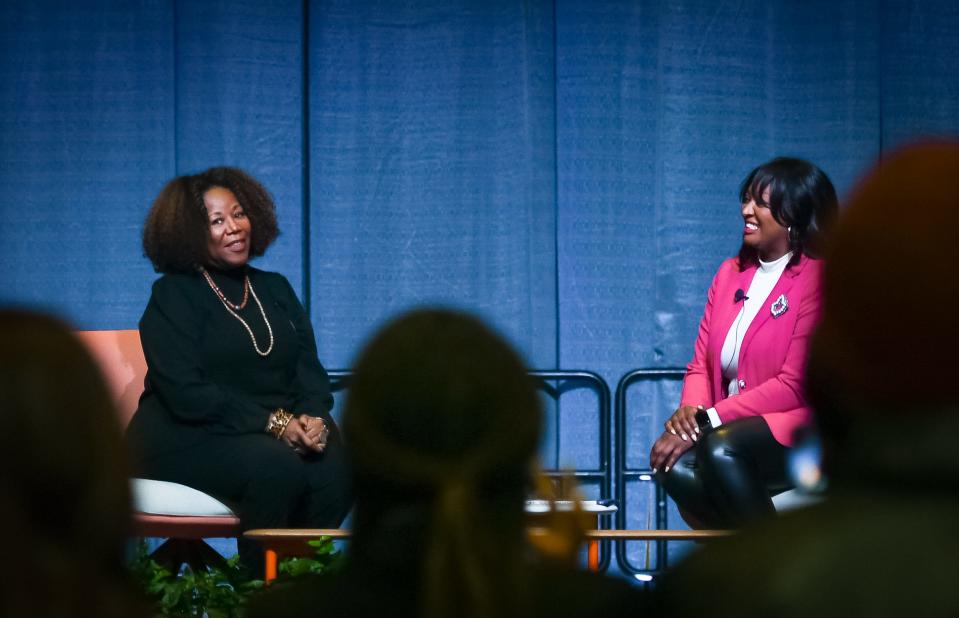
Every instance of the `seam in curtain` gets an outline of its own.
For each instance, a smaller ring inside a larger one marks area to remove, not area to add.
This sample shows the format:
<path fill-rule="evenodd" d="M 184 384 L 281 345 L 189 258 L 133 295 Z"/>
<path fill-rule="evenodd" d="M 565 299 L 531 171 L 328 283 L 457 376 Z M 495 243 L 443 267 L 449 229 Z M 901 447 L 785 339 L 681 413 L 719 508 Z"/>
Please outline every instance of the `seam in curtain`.
<path fill-rule="evenodd" d="M 310 153 L 309 80 L 309 14 L 309 0 L 302 0 L 302 48 L 301 103 L 302 107 L 301 116 L 301 198 L 302 202 L 301 211 L 301 285 L 304 309 L 307 315 L 311 315 L 311 264 L 310 259 L 311 239 L 310 235 L 311 217 L 310 169 L 311 165 Z"/>
<path fill-rule="evenodd" d="M 885 35 L 883 26 L 885 22 L 885 4 L 884 0 L 877 0 L 876 14 L 878 22 L 877 26 L 878 32 L 878 43 L 876 56 L 877 62 L 878 98 L 878 108 L 877 112 L 878 116 L 878 161 L 882 162 L 884 154 L 884 118 L 883 113 L 884 105 L 883 64 L 883 57 L 885 45 Z"/>
<path fill-rule="evenodd" d="M 554 224 L 554 321 L 555 326 L 554 337 L 554 364 L 557 369 L 562 367 L 561 356 L 561 339 L 560 258 L 559 228 L 560 224 L 559 176 L 558 161 L 559 154 L 558 141 L 558 54 L 557 1 L 553 0 L 552 5 L 552 68 L 553 144 Z M 559 456 L 557 452 L 557 464 Z"/>
<path fill-rule="evenodd" d="M 173 57 L 173 94 L 172 98 L 173 106 L 172 112 L 173 122 L 173 152 L 174 176 L 179 176 L 180 172 L 179 163 L 178 115 L 179 105 L 178 95 L 179 95 L 178 81 L 179 77 L 179 60 L 178 49 L 177 6 L 178 2 L 175 0 L 172 3 L 172 27 L 171 46 Z"/>

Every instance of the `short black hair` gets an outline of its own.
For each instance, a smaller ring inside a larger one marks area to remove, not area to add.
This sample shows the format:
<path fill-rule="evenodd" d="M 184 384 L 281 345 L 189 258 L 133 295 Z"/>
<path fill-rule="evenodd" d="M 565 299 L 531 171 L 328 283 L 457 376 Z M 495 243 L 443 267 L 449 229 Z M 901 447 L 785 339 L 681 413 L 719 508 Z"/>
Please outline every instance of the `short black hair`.
<path fill-rule="evenodd" d="M 261 256 L 279 234 L 273 199 L 261 183 L 242 170 L 230 167 L 214 167 L 196 175 L 185 175 L 174 178 L 162 189 L 148 213 L 143 232 L 143 246 L 145 255 L 150 259 L 157 272 L 189 272 L 209 263 L 210 257 L 207 250 L 209 224 L 203 197 L 210 188 L 219 187 L 230 190 L 244 210 L 251 224 L 250 257 Z"/>
<path fill-rule="evenodd" d="M 831 226 L 838 214 L 838 198 L 831 180 L 819 167 L 803 159 L 788 157 L 777 157 L 753 169 L 742 182 L 739 193 L 740 204 L 744 204 L 751 199 L 758 205 L 768 207 L 775 220 L 782 226 L 789 228 L 789 247 L 793 253 L 789 266 L 798 263 L 802 255 L 820 258 L 824 234 Z M 744 269 L 759 262 L 756 249 L 743 244 L 739 251 L 739 268 Z M 768 201 L 763 198 L 768 189 Z"/>

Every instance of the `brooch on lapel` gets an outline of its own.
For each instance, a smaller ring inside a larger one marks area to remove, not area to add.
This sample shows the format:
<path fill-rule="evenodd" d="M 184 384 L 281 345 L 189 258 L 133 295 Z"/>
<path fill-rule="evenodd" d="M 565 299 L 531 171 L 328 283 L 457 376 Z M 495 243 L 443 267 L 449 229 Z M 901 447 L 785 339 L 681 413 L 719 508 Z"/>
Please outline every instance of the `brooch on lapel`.
<path fill-rule="evenodd" d="M 787 311 L 789 306 L 787 297 L 782 293 L 772 304 L 770 308 L 771 309 L 771 313 L 774 319 L 779 317 Z"/>

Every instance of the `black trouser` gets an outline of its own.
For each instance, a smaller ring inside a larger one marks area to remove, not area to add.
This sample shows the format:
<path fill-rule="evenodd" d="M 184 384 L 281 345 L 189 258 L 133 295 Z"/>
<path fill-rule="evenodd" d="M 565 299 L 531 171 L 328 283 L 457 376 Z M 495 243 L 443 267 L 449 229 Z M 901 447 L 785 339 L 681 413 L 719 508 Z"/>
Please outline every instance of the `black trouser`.
<path fill-rule="evenodd" d="M 787 449 L 776 441 L 764 420 L 759 417 L 751 417 L 730 422 L 704 434 L 695 446 L 684 453 L 666 473 L 658 473 L 656 478 L 681 509 L 707 527 L 736 527 L 775 513 L 771 496 L 791 487 L 786 468 Z"/>
<path fill-rule="evenodd" d="M 342 444 L 332 436 L 324 453 L 301 456 L 295 453 L 290 446 L 264 433 L 234 436 L 212 436 L 192 448 L 140 461 L 141 475 L 147 478 L 181 483 L 209 494 L 230 505 L 240 517 L 242 529 L 298 527 L 317 528 L 337 528 L 353 505 Z M 263 551 L 259 544 L 240 537 L 237 543 L 241 561 L 256 577 L 262 577 Z"/>

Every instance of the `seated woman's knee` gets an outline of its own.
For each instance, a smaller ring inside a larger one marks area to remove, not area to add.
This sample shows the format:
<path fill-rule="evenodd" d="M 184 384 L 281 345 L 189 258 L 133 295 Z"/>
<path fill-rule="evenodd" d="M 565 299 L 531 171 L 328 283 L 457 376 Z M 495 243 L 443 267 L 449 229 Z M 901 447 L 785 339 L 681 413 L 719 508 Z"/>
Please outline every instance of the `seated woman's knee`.
<path fill-rule="evenodd" d="M 656 474 L 656 479 L 668 492 L 675 486 L 695 481 L 695 469 L 696 461 L 693 449 L 680 456 L 668 470 L 659 470 Z"/>
<path fill-rule="evenodd" d="M 306 490 L 308 483 L 305 467 L 301 458 L 284 444 L 282 448 L 266 448 L 250 453 L 247 463 L 249 464 L 248 471 L 251 482 L 266 481 L 287 488 L 292 492 L 301 493 Z"/>
<path fill-rule="evenodd" d="M 728 425 L 723 425 L 715 429 L 704 434 L 700 441 L 698 448 L 698 454 L 700 461 L 704 464 L 722 458 L 728 457 L 733 450 L 735 441 L 734 433 Z"/>

